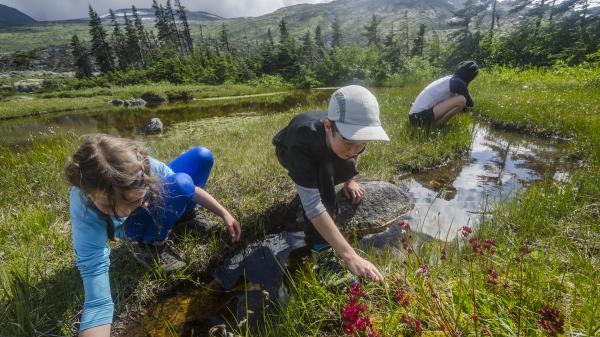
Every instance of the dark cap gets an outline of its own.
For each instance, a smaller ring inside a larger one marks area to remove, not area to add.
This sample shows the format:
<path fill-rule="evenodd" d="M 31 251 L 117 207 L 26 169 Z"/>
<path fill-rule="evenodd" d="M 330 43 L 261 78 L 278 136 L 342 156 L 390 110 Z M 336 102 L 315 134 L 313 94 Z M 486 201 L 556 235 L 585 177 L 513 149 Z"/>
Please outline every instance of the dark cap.
<path fill-rule="evenodd" d="M 479 71 L 478 65 L 473 61 L 467 60 L 469 61 L 461 61 L 457 66 L 454 74 L 463 80 L 467 84 L 473 80 L 477 75 Z"/>

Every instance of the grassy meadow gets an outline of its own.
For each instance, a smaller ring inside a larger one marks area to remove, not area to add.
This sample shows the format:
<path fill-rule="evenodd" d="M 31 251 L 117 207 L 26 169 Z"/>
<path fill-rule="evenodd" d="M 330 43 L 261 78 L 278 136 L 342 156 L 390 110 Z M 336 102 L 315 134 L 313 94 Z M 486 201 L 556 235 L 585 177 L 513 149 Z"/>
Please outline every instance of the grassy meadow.
<path fill-rule="evenodd" d="M 392 252 L 365 251 L 387 277 L 384 284 L 363 283 L 359 316 L 364 324 L 366 315 L 379 336 L 445 335 L 536 336 L 555 329 L 585 336 L 598 335 L 600 326 L 599 271 L 600 161 L 600 132 L 599 91 L 586 90 L 581 81 L 564 80 L 553 72 L 517 72 L 499 68 L 482 74 L 472 85 L 478 111 L 474 116 L 463 114 L 452 120 L 446 128 L 431 132 L 411 129 L 407 122 L 408 106 L 426 82 L 375 90 L 382 110 L 382 120 L 392 142 L 371 144 L 358 166 L 364 177 L 393 181 L 397 176 L 438 166 L 468 151 L 475 119 L 480 115 L 494 123 L 532 133 L 572 137 L 572 158 L 581 162 L 581 169 L 567 183 L 542 182 L 527 190 L 518 200 L 496 207 L 493 218 L 457 243 L 416 245 L 408 234 L 404 241 L 406 260 L 391 257 Z M 74 335 L 84 293 L 71 250 L 67 190 L 62 171 L 69 154 L 78 147 L 78 135 L 68 134 L 35 143 L 18 153 L 3 147 L 0 151 L 0 336 Z M 242 222 L 247 238 L 260 231 L 273 209 L 284 205 L 294 197 L 292 183 L 277 163 L 270 140 L 297 113 L 326 107 L 325 103 L 313 106 L 298 106 L 281 113 L 258 116 L 220 117 L 176 124 L 162 136 L 142 138 L 156 158 L 167 161 L 192 145 L 202 144 L 214 151 L 216 162 L 207 188 Z M 231 246 L 218 234 L 208 237 L 185 236 L 178 245 L 190 267 L 170 276 L 143 271 L 118 242 L 113 245 L 111 274 L 112 288 L 120 317 L 127 317 L 172 287 L 203 281 L 202 276 L 215 261 L 216 253 Z M 348 314 L 350 302 L 345 290 L 326 291 L 307 268 L 293 274 L 291 303 L 271 318 L 260 336 L 344 336 L 344 325 L 358 327 Z M 574 69 L 588 84 L 595 78 L 583 69 Z M 196 86 L 195 96 L 200 98 L 206 88 Z M 64 104 L 70 98 L 55 97 L 57 104 Z M 251 335 L 246 329 L 239 334 Z M 9 108 L 1 114 L 13 113 Z"/>
<path fill-rule="evenodd" d="M 140 98 L 145 92 L 152 92 L 165 97 L 170 93 L 186 93 L 197 99 L 250 95 L 286 91 L 289 87 L 256 86 L 248 84 L 230 84 L 218 86 L 208 85 L 176 85 L 168 83 L 159 83 L 157 84 L 150 84 L 103 88 L 91 88 L 79 90 L 69 90 L 46 93 L 22 94 L 10 96 L 0 99 L 0 119 L 9 117 L 85 109 L 98 109 L 110 107 L 109 101 L 113 99 L 125 99 Z"/>

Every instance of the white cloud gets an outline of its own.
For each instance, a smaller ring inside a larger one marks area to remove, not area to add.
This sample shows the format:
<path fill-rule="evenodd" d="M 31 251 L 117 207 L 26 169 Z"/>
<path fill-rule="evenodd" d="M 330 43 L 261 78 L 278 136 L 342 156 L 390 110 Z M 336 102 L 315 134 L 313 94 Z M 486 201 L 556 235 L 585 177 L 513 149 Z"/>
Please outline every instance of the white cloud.
<path fill-rule="evenodd" d="M 90 0 L 86 1 L 78 0 L 0 0 L 5 5 L 17 8 L 26 14 L 38 20 L 56 20 L 80 18 L 87 17 L 88 7 L 90 3 L 99 14 L 105 14 L 109 8 L 116 9 L 129 7 L 132 5 L 139 7 L 151 7 L 152 0 Z M 199 11 L 204 11 L 227 17 L 252 16 L 256 16 L 268 13 L 282 7 L 302 3 L 319 3 L 328 2 L 332 0 L 181 0 L 182 4 L 190 10 Z M 160 0 L 164 4 L 167 0 Z"/>

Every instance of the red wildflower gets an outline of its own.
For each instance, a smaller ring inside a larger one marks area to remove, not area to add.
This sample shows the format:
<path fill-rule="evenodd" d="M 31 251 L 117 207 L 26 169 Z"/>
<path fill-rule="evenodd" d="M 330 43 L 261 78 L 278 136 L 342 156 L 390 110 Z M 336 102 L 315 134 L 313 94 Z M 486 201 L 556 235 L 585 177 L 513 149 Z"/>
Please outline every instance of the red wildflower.
<path fill-rule="evenodd" d="M 469 226 L 463 226 L 461 230 L 463 237 L 467 237 L 474 232 L 474 228 Z"/>
<path fill-rule="evenodd" d="M 495 269 L 491 268 L 487 270 L 488 279 L 487 281 L 490 285 L 494 286 L 498 285 L 499 281 L 498 278 L 499 276 Z"/>
<path fill-rule="evenodd" d="M 408 325 L 411 325 L 412 322 L 408 315 L 405 312 L 402 317 L 403 324 L 404 323 Z"/>
<path fill-rule="evenodd" d="M 400 220 L 398 223 L 399 226 L 405 231 L 410 231 L 410 225 L 404 220 Z"/>
<path fill-rule="evenodd" d="M 417 269 L 417 274 L 426 275 L 428 272 L 428 267 L 422 262 L 418 270 Z"/>
<path fill-rule="evenodd" d="M 479 319 L 478 315 L 475 313 L 473 313 L 471 317 L 474 322 L 477 322 Z"/>
<path fill-rule="evenodd" d="M 401 288 L 394 296 L 395 299 L 397 303 L 398 303 L 403 307 L 405 307 L 409 305 L 410 303 L 409 295 L 408 294 L 406 290 L 407 289 Z"/>
<path fill-rule="evenodd" d="M 496 252 L 495 243 L 496 241 L 492 239 L 488 239 L 484 241 L 483 246 L 486 251 L 491 254 L 493 254 Z"/>
<path fill-rule="evenodd" d="M 474 237 L 470 237 L 468 240 L 469 245 L 473 248 L 474 252 L 479 253 L 477 254 L 483 255 L 483 252 L 481 248 L 482 247 L 480 241 L 479 241 Z"/>
<path fill-rule="evenodd" d="M 441 252 L 441 260 L 446 260 L 447 258 L 447 253 L 446 248 L 443 248 Z"/>
<path fill-rule="evenodd" d="M 415 331 L 417 334 L 421 334 L 423 330 L 421 324 L 420 320 L 415 319 L 417 320 L 414 321 L 414 325 Z"/>
<path fill-rule="evenodd" d="M 543 307 L 538 310 L 538 312 L 542 317 L 537 321 L 544 329 L 548 335 L 553 336 L 564 333 L 564 319 L 562 315 L 558 310 L 548 307 Z"/>
<path fill-rule="evenodd" d="M 530 253 L 531 253 L 531 249 L 530 247 L 526 245 L 522 245 L 519 250 L 522 255 L 526 255 Z"/>

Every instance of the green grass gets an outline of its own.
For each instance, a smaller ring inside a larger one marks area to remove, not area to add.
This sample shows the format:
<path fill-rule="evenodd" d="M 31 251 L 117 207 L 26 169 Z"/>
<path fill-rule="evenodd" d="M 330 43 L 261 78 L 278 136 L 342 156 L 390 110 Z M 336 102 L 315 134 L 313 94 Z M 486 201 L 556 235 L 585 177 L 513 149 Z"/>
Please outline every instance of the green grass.
<path fill-rule="evenodd" d="M 58 135 L 35 143 L 18 153 L 6 148 L 0 149 L 0 239 L 0 335 L 19 336 L 72 333 L 80 308 L 83 295 L 79 278 L 71 252 L 68 212 L 67 187 L 61 175 L 67 156 L 75 150 L 78 144 L 77 135 Z M 165 136 L 145 139 L 153 155 L 166 161 L 192 145 L 201 144 L 211 149 L 217 159 L 208 189 L 244 223 L 246 239 L 261 233 L 273 209 L 285 205 L 293 196 L 293 187 L 285 172 L 277 163 L 270 143 L 272 136 L 299 112 L 324 108 L 327 100 L 315 106 L 300 106 L 284 113 L 255 116 L 219 117 L 174 125 Z M 388 144 L 372 144 L 359 166 L 366 176 L 384 179 L 391 179 L 405 170 L 416 171 L 439 164 L 466 151 L 471 139 L 471 121 L 467 114 L 456 119 L 444 131 L 431 133 L 409 131 L 406 114 L 411 96 L 419 88 L 399 89 L 377 90 L 385 125 L 393 140 Z M 186 237 L 181 247 L 191 266 L 187 271 L 170 277 L 146 273 L 137 267 L 118 244 L 114 248 L 111 276 L 120 314 L 127 304 L 131 309 L 141 305 L 167 288 L 190 279 L 197 280 L 229 244 L 218 235 L 210 238 Z"/>
<path fill-rule="evenodd" d="M 288 88 L 259 87 L 241 84 L 234 84 L 217 86 L 205 85 L 175 85 L 167 83 L 136 85 L 122 87 L 102 88 L 95 88 L 80 90 L 61 91 L 42 94 L 26 94 L 11 96 L 0 101 L 0 118 L 5 117 L 26 115 L 43 112 L 49 113 L 67 110 L 81 109 L 104 108 L 109 106 L 108 100 L 121 99 L 140 98 L 145 92 L 151 91 L 164 96 L 171 91 L 181 91 L 190 92 L 197 99 L 234 96 L 259 94 L 273 92 L 279 92 L 289 90 Z"/>

